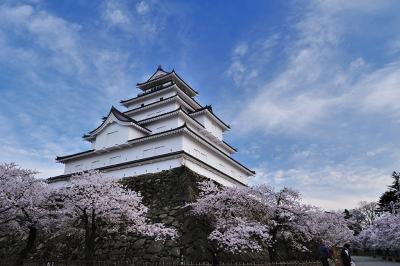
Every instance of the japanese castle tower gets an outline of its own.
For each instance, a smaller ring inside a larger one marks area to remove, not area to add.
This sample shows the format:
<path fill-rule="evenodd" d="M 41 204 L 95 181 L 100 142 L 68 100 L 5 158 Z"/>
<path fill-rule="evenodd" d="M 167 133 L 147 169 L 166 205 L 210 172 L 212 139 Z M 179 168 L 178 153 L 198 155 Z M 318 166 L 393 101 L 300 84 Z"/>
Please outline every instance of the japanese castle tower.
<path fill-rule="evenodd" d="M 142 92 L 133 98 L 121 101 L 121 104 L 128 109 L 122 112 L 113 107 L 97 128 L 82 137 L 91 143 L 92 148 L 86 151 L 64 156 L 58 156 L 56 160 L 65 165 L 64 175 L 49 178 L 51 182 L 63 183 L 74 173 L 92 169 L 98 169 L 110 177 L 119 178 L 157 172 L 174 168 L 184 165 L 194 171 L 227 186 L 246 185 L 249 177 L 256 174 L 230 156 L 237 150 L 223 140 L 223 133 L 231 128 L 213 113 L 211 106 L 203 106 L 193 98 L 199 94 L 173 71 L 169 72 L 164 71 L 160 66 L 152 76 L 146 81 L 136 85 Z"/>

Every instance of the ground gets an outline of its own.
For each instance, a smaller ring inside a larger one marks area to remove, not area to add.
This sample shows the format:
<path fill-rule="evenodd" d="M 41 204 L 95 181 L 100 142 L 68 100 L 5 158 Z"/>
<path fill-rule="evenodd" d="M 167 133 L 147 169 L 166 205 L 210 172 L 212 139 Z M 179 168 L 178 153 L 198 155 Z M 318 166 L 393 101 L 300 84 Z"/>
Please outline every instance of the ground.
<path fill-rule="evenodd" d="M 360 256 L 354 256 L 352 257 L 356 265 L 357 266 L 379 266 L 400 265 L 400 263 L 396 262 L 392 262 L 383 260 L 379 258 L 366 257 Z"/>

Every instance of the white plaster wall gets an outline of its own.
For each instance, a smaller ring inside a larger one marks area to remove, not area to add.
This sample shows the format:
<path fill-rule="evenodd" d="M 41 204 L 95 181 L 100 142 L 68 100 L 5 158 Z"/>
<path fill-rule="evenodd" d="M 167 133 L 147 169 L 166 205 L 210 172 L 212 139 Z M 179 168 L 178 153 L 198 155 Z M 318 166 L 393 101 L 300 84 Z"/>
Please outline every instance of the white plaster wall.
<path fill-rule="evenodd" d="M 105 175 L 114 179 L 119 179 L 125 177 L 140 175 L 150 173 L 154 173 L 159 172 L 164 170 L 168 170 L 173 168 L 180 167 L 182 164 L 182 159 L 180 158 L 174 158 L 176 159 L 172 159 L 155 162 L 147 164 L 133 166 L 133 167 L 123 169 L 115 170 L 108 172 L 103 173 L 105 174 Z"/>
<path fill-rule="evenodd" d="M 207 163 L 217 169 L 237 179 L 241 182 L 247 184 L 249 176 L 246 172 L 239 167 L 235 165 L 236 164 L 224 156 L 217 153 L 207 146 L 202 144 L 196 140 L 189 136 L 185 135 L 183 139 L 183 148 L 186 152 L 199 159 Z"/>
<path fill-rule="evenodd" d="M 127 115 L 137 121 L 139 121 L 148 118 L 158 115 L 175 110 L 179 107 L 178 103 L 174 100 L 173 101 L 167 102 L 157 106 L 153 106 L 147 109 L 135 111 L 134 113 Z"/>
<path fill-rule="evenodd" d="M 212 143 L 213 143 L 213 139 L 210 139 L 209 135 L 206 135 L 199 129 L 200 125 L 196 125 L 194 121 L 195 126 L 191 123 L 189 123 L 190 119 L 188 120 L 183 117 L 180 115 L 178 116 L 174 115 L 165 118 L 149 122 L 149 123 L 144 124 L 145 127 L 151 130 L 152 130 L 152 134 L 167 130 L 168 130 L 179 127 L 185 124 L 183 123 L 186 123 L 189 128 L 190 128 L 199 135 L 206 139 Z M 219 147 L 222 151 L 228 155 L 232 153 L 223 146 L 219 146 Z M 205 128 L 201 128 L 202 131 Z"/>
<path fill-rule="evenodd" d="M 237 185 L 222 175 L 207 169 L 203 166 L 202 165 L 189 160 L 184 160 L 183 164 L 195 172 L 199 174 L 207 177 L 225 186 L 232 187 Z"/>
<path fill-rule="evenodd" d="M 138 99 L 138 101 L 128 106 L 128 110 L 134 109 L 140 107 L 141 107 L 142 104 L 147 105 L 161 100 L 161 98 L 165 99 L 166 98 L 174 96 L 176 94 L 176 90 L 175 92 L 171 87 L 171 89 L 167 89 L 164 91 L 159 91 L 161 92 L 154 95 L 150 95 L 146 97 L 143 97 L 142 100 Z"/>
<path fill-rule="evenodd" d="M 174 115 L 175 116 L 171 116 L 161 119 L 157 120 L 144 124 L 144 126 L 152 131 L 152 134 L 176 128 L 182 125 L 179 121 L 179 120 L 178 116 Z"/>
<path fill-rule="evenodd" d="M 223 131 L 222 129 L 216 122 L 209 118 L 207 114 L 203 113 L 204 114 L 201 114 L 193 116 L 193 118 L 200 122 L 206 129 L 208 131 L 214 135 L 216 137 L 221 140 L 223 139 Z"/>
<path fill-rule="evenodd" d="M 145 143 L 146 142 L 134 144 L 132 147 L 128 147 L 123 149 L 119 149 L 102 154 L 95 154 L 75 160 L 66 162 L 65 165 L 65 174 L 67 174 L 82 171 L 120 163 L 141 159 L 158 155 L 182 150 L 182 137 L 176 136 L 168 136 Z"/>
<path fill-rule="evenodd" d="M 127 106 L 128 110 L 129 110 L 140 107 L 142 104 L 146 105 L 159 101 L 161 97 L 165 99 L 166 98 L 171 97 L 177 94 L 178 94 L 184 99 L 188 102 L 192 104 L 194 108 L 195 107 L 198 106 L 192 99 L 191 97 L 186 94 L 180 89 L 175 85 L 173 86 L 172 86 L 167 89 L 151 94 L 141 97 L 137 98 L 134 103 L 131 104 Z"/>
<path fill-rule="evenodd" d="M 100 133 L 96 138 L 93 147 L 95 150 L 121 144 L 126 142 L 127 140 L 141 137 L 145 135 L 144 133 L 130 126 L 121 125 L 115 122 L 107 125 Z"/>
<path fill-rule="evenodd" d="M 171 159 L 160 161 L 144 164 L 131 166 L 130 168 L 119 169 L 102 173 L 107 177 L 113 180 L 118 180 L 125 177 L 140 175 L 148 173 L 154 173 L 182 166 L 182 158 L 171 158 Z M 68 181 L 59 181 L 48 184 L 51 188 L 61 188 L 68 184 Z"/>

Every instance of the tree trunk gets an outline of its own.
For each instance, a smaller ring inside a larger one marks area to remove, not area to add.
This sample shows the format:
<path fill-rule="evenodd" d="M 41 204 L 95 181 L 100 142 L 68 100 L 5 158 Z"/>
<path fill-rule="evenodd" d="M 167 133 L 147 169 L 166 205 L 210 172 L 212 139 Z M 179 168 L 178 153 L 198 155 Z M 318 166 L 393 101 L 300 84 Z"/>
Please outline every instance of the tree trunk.
<path fill-rule="evenodd" d="M 271 245 L 267 247 L 270 262 L 277 262 L 277 228 L 273 229 L 271 233 L 270 233 L 272 237 L 271 238 Z"/>
<path fill-rule="evenodd" d="M 270 262 L 276 262 L 277 260 L 277 255 L 276 246 L 275 244 L 269 247 L 268 248 L 268 253 Z"/>
<path fill-rule="evenodd" d="M 92 214 L 90 218 L 90 222 L 89 223 L 89 218 L 86 214 L 85 217 L 85 254 L 86 266 L 90 266 L 94 265 L 94 250 L 96 233 L 96 229 L 95 214 L 94 210 L 92 210 Z"/>
<path fill-rule="evenodd" d="M 29 233 L 27 241 L 25 246 L 19 254 L 18 259 L 17 257 L 16 265 L 22 265 L 24 260 L 26 259 L 29 253 L 30 253 L 34 246 L 37 235 L 37 229 L 35 225 L 30 225 L 29 228 Z"/>

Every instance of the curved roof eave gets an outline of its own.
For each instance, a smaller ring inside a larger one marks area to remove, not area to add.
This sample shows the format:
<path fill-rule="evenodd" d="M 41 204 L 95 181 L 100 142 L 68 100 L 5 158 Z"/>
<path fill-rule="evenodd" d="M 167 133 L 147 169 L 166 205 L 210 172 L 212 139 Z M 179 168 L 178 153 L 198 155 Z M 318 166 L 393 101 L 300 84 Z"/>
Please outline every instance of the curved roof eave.
<path fill-rule="evenodd" d="M 131 123 L 140 130 L 145 132 L 147 133 L 151 133 L 152 131 L 141 125 L 135 120 L 131 118 L 125 114 L 121 112 L 113 106 L 112 106 L 107 116 L 99 126 L 95 129 L 91 131 L 83 136 L 84 139 L 89 140 L 93 138 L 104 125 L 106 123 L 107 123 L 108 118 L 112 115 L 119 121 L 127 123 Z"/>

